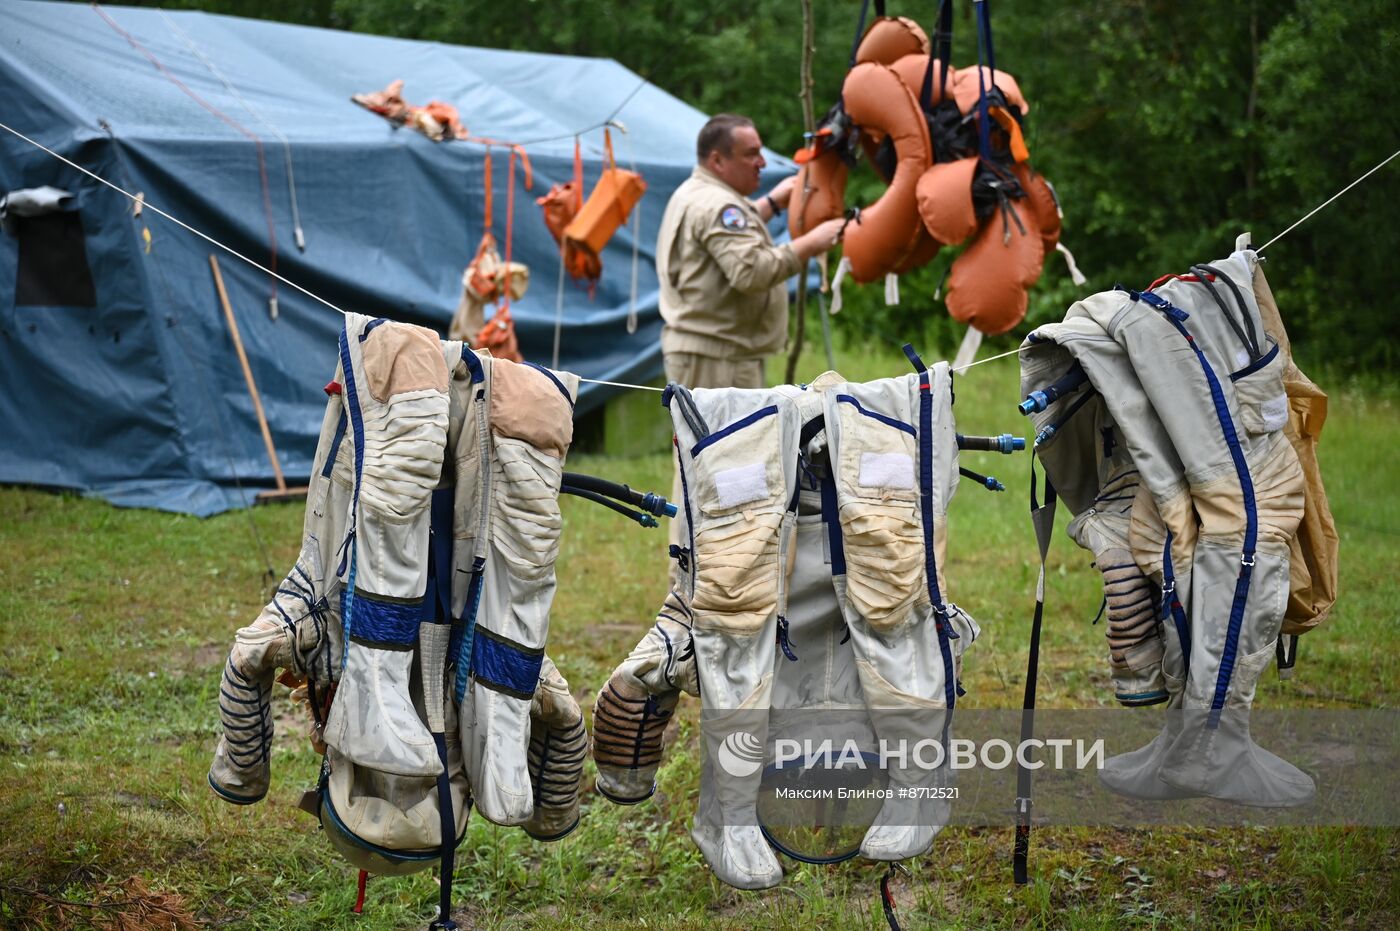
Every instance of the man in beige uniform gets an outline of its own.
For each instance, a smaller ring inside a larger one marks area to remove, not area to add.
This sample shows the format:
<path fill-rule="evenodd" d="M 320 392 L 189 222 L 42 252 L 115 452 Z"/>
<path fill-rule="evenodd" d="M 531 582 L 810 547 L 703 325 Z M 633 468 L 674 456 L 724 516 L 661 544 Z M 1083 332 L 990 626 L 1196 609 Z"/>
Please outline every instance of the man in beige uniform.
<path fill-rule="evenodd" d="M 775 246 L 766 223 L 788 206 L 796 179 L 791 177 L 779 183 L 768 195 L 754 202 L 748 198 L 758 189 L 765 162 L 760 136 L 749 118 L 725 113 L 708 120 L 697 137 L 697 167 L 671 197 L 661 225 L 656 252 L 663 329 L 661 337 L 666 379 L 690 387 L 728 387 L 759 388 L 764 386 L 764 357 L 781 351 L 786 343 L 788 323 L 787 280 L 806 267 L 808 259 L 835 246 L 844 223 L 839 219 L 824 222 L 786 245 Z M 673 484 L 672 501 L 681 502 L 682 490 L 678 471 Z M 673 521 L 672 544 L 678 542 Z"/>
<path fill-rule="evenodd" d="M 663 327 L 662 344 L 667 380 L 691 387 L 764 387 L 763 358 L 784 349 L 788 323 L 787 280 L 804 268 L 808 259 L 831 248 L 838 240 L 843 221 L 832 219 L 786 245 L 776 247 L 765 224 L 788 205 L 796 178 L 787 178 L 757 202 L 748 199 L 758 188 L 765 161 L 758 132 L 748 118 L 723 113 L 712 118 L 702 129 L 697 140 L 697 168 L 670 198 L 659 233 L 656 253 Z"/>

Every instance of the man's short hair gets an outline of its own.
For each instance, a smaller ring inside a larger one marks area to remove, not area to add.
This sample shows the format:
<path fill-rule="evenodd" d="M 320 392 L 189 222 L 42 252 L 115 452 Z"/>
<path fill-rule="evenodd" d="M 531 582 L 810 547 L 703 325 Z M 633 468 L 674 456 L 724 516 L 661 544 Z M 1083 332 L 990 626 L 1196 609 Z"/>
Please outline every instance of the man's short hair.
<path fill-rule="evenodd" d="M 703 163 L 712 152 L 718 151 L 727 156 L 732 153 L 734 130 L 740 127 L 754 127 L 752 120 L 742 115 L 723 113 L 712 117 L 702 128 L 697 139 L 697 161 Z"/>

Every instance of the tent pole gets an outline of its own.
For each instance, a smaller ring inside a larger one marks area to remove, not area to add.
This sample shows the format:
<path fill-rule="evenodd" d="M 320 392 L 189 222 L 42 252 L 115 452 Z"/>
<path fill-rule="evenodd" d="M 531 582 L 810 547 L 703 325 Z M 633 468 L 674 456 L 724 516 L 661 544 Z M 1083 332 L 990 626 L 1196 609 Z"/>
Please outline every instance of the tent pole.
<path fill-rule="evenodd" d="M 209 260 L 216 288 L 253 405 L 277 487 L 275 491 L 262 491 L 257 496 L 259 500 L 304 496 L 308 488 L 288 488 L 281 468 L 257 387 L 223 281 L 217 257 L 210 253 Z"/>

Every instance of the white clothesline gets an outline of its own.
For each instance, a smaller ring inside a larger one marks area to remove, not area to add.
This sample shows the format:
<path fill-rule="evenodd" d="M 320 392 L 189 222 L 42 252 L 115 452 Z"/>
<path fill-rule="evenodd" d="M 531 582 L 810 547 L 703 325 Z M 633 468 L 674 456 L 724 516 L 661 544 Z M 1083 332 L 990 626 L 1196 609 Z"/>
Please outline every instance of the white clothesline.
<path fill-rule="evenodd" d="M 187 223 L 131 193 L 0 121 L 0 128 L 39 149 L 65 164 L 150 210 L 220 249 L 329 308 L 343 315 L 346 311 L 295 282 L 273 271 Z M 1316 207 L 1255 251 L 1260 252 L 1277 241 L 1400 155 L 1397 150 Z M 664 391 L 658 387 L 580 377 L 579 381 L 588 383 L 635 390 Z M 1021 347 L 957 367 L 953 371 L 965 371 L 972 367 L 1018 354 Z"/>

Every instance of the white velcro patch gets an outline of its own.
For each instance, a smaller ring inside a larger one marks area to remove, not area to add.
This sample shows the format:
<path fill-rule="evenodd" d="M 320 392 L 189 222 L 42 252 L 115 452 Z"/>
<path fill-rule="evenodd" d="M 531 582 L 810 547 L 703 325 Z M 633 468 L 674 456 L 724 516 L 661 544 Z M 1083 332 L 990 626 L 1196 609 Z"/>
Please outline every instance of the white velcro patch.
<path fill-rule="evenodd" d="M 732 507 L 767 498 L 770 495 L 765 465 L 761 461 L 750 464 L 727 469 L 716 472 L 714 478 L 719 507 Z"/>
<path fill-rule="evenodd" d="M 1274 398 L 1264 402 L 1260 406 L 1260 412 L 1266 430 L 1271 432 L 1279 430 L 1288 422 L 1289 414 L 1289 403 L 1286 395 L 1280 395 Z"/>
<path fill-rule="evenodd" d="M 913 457 L 902 453 L 881 453 L 863 452 L 861 455 L 858 485 L 865 487 L 909 490 L 914 488 L 914 468 Z"/>

